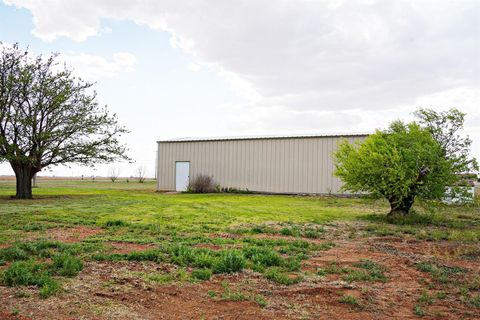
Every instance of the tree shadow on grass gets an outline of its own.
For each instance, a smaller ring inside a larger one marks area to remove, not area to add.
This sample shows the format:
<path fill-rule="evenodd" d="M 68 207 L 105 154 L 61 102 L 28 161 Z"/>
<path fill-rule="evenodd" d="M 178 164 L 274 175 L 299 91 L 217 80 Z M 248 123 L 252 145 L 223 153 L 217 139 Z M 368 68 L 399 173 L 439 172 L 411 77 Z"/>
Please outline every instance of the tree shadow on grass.
<path fill-rule="evenodd" d="M 0 204 L 4 203 L 8 204 L 17 203 L 26 204 L 30 203 L 35 204 L 39 201 L 43 202 L 44 201 L 67 200 L 85 199 L 86 198 L 94 197 L 97 195 L 87 195 L 81 194 L 83 195 L 67 194 L 56 194 L 54 195 L 34 195 L 32 199 L 16 199 L 14 195 L 0 195 Z"/>
<path fill-rule="evenodd" d="M 455 220 L 443 214 L 437 213 L 420 213 L 413 211 L 405 216 L 393 215 L 395 216 L 390 216 L 386 214 L 371 214 L 365 215 L 360 217 L 361 220 L 365 220 L 371 222 L 387 224 L 405 226 L 430 226 L 447 227 L 451 227 L 455 224 Z"/>

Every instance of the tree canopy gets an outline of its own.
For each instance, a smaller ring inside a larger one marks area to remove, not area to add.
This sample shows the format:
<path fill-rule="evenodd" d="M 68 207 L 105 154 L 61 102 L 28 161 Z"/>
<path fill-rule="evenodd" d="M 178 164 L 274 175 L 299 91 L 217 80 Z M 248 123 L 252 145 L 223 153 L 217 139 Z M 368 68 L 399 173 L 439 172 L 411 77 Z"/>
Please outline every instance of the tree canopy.
<path fill-rule="evenodd" d="M 391 214 L 407 214 L 417 197 L 424 199 L 442 199 L 445 195 L 448 186 L 453 186 L 458 180 L 458 174 L 478 169 L 475 159 L 469 158 L 470 139 L 459 136 L 458 132 L 463 126 L 464 114 L 455 109 L 442 113 L 438 113 L 429 109 L 420 109 L 416 113 L 419 118 L 419 123 L 414 122 L 407 124 L 400 121 L 393 122 L 387 130 L 378 130 L 362 142 L 355 144 L 351 144 L 345 141 L 339 147 L 334 156 L 336 160 L 336 169 L 335 173 L 344 183 L 343 189 L 351 191 L 368 193 L 374 196 L 386 198 L 389 202 L 391 207 Z"/>
<path fill-rule="evenodd" d="M 56 62 L 58 54 L 53 54 L 46 58 L 41 55 L 34 57 L 26 50 L 21 50 L 17 43 L 11 47 L 4 47 L 0 57 L 0 161 L 8 161 L 14 170 L 17 181 L 17 198 L 32 198 L 31 180 L 34 174 L 49 166 L 74 163 L 86 165 L 109 162 L 120 159 L 128 159 L 125 146 L 119 141 L 119 137 L 127 131 L 125 127 L 119 125 L 116 115 L 111 115 L 105 107 L 99 107 L 96 96 L 96 92 L 91 90 L 94 84 L 75 77 L 70 70 Z"/>
<path fill-rule="evenodd" d="M 465 137 L 460 134 L 464 127 L 464 123 L 466 114 L 455 108 L 445 111 L 438 112 L 432 109 L 426 108 L 420 108 L 415 113 L 419 123 L 421 125 L 429 130 L 435 140 L 439 143 L 442 148 L 444 157 L 452 163 L 453 169 L 456 173 L 466 173 L 478 171 L 478 164 L 475 158 L 470 157 L 470 152 L 472 141 L 469 137 Z"/>

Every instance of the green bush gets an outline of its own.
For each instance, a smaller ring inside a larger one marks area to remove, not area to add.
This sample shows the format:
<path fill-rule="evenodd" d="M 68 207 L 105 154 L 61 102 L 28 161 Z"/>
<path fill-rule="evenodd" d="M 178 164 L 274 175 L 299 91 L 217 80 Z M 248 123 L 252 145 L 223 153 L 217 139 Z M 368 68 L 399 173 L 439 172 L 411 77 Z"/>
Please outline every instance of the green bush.
<path fill-rule="evenodd" d="M 322 234 L 326 231 L 322 228 L 305 228 L 303 234 L 305 237 L 315 239 L 321 238 Z"/>
<path fill-rule="evenodd" d="M 291 278 L 286 274 L 281 271 L 278 267 L 271 267 L 264 272 L 264 276 L 269 280 L 270 280 L 279 284 L 287 285 L 291 285 L 297 283 L 301 281 L 300 277 Z"/>
<path fill-rule="evenodd" d="M 127 226 L 130 224 L 122 220 L 107 220 L 104 224 L 105 227 L 122 227 Z"/>
<path fill-rule="evenodd" d="M 219 185 L 214 181 L 213 177 L 207 175 L 201 174 L 199 174 L 191 179 L 187 187 L 188 192 L 193 193 L 209 193 L 220 192 L 221 189 Z"/>
<path fill-rule="evenodd" d="M 414 307 L 414 314 L 420 317 L 421 317 L 425 316 L 425 312 L 422 308 L 421 305 L 417 304 Z"/>
<path fill-rule="evenodd" d="M 22 286 L 35 285 L 40 288 L 40 295 L 43 299 L 57 293 L 61 287 L 59 283 L 53 279 L 52 279 L 45 266 L 32 260 L 29 261 L 20 261 L 12 263 L 10 267 L 6 269 L 3 275 L 3 283 L 8 286 Z"/>
<path fill-rule="evenodd" d="M 269 233 L 274 233 L 274 229 L 265 225 L 259 225 L 252 227 L 250 230 L 250 232 L 254 234 Z"/>
<path fill-rule="evenodd" d="M 13 261 L 28 260 L 34 257 L 47 258 L 52 257 L 55 253 L 55 251 L 77 253 L 92 250 L 93 245 L 89 244 L 64 244 L 57 241 L 53 241 L 44 239 L 33 241 L 20 243 L 16 243 L 9 247 L 0 249 L 0 260 Z"/>
<path fill-rule="evenodd" d="M 351 269 L 346 275 L 342 277 L 342 279 L 350 283 L 350 282 L 359 281 L 370 281 L 371 279 L 369 273 L 364 270 Z"/>
<path fill-rule="evenodd" d="M 78 258 L 74 256 L 67 254 L 60 254 L 53 257 L 53 263 L 52 267 L 55 273 L 61 275 L 61 276 L 72 277 L 76 276 L 83 268 L 83 262 Z"/>
<path fill-rule="evenodd" d="M 452 267 L 437 265 L 433 263 L 425 262 L 421 262 L 416 264 L 417 270 L 429 273 L 432 278 L 440 282 L 445 283 L 451 281 L 450 276 L 460 274 L 465 272 L 465 270 L 461 268 L 457 267 Z"/>
<path fill-rule="evenodd" d="M 211 278 L 212 274 L 212 270 L 208 269 L 197 269 L 192 271 L 192 276 L 197 279 L 202 280 L 208 280 Z"/>
<path fill-rule="evenodd" d="M 299 230 L 296 228 L 292 227 L 292 228 L 285 227 L 280 230 L 280 234 L 287 236 L 299 236 L 300 234 Z"/>
<path fill-rule="evenodd" d="M 59 249 L 63 248 L 63 244 L 57 241 L 53 241 L 45 239 L 41 239 L 39 240 L 22 243 L 20 245 L 21 247 L 32 255 L 42 256 L 46 256 L 47 257 L 49 252 L 51 252 L 51 249 Z"/>
<path fill-rule="evenodd" d="M 478 295 L 477 295 L 471 299 L 471 303 L 474 307 L 479 308 L 480 308 L 480 294 Z"/>
<path fill-rule="evenodd" d="M 0 249 L 0 259 L 7 261 L 27 260 L 30 258 L 29 257 L 28 253 L 17 245 L 13 245 L 13 246 L 5 248 Z"/>
<path fill-rule="evenodd" d="M 12 263 L 9 268 L 7 268 L 3 274 L 3 281 L 5 285 L 10 286 L 35 285 L 37 285 L 39 279 L 38 275 L 43 272 L 43 266 L 40 264 L 33 261 L 21 261 Z"/>
<path fill-rule="evenodd" d="M 288 271 L 297 271 L 301 269 L 301 260 L 297 258 L 293 257 L 289 257 L 288 259 L 284 259 L 281 265 L 284 268 Z"/>
<path fill-rule="evenodd" d="M 228 251 L 224 251 L 221 255 L 216 262 L 214 266 L 214 273 L 231 273 L 241 271 L 245 266 L 246 262 L 244 257 L 240 252 L 233 250 Z"/>
<path fill-rule="evenodd" d="M 139 251 L 135 251 L 130 253 L 126 255 L 126 259 L 130 261 L 151 261 L 159 263 L 160 262 L 164 261 L 164 256 L 162 252 L 158 250 L 154 249 L 150 249 L 150 250 Z"/>
<path fill-rule="evenodd" d="M 268 304 L 265 298 L 261 295 L 257 295 L 253 297 L 254 301 L 262 308 L 265 308 L 267 305 Z"/>
<path fill-rule="evenodd" d="M 195 254 L 193 249 L 189 247 L 182 245 L 177 245 L 172 247 L 169 251 L 171 262 L 178 265 L 182 266 L 186 266 L 194 262 L 195 260 Z"/>
<path fill-rule="evenodd" d="M 359 306 L 359 304 L 357 300 L 354 296 L 350 295 L 343 295 L 339 300 L 339 302 L 351 305 L 352 306 Z"/>
<path fill-rule="evenodd" d="M 349 276 L 347 276 L 347 281 L 363 280 L 364 281 L 377 281 L 386 282 L 387 279 L 384 273 L 385 268 L 378 264 L 370 260 L 366 259 L 360 259 L 362 260 L 352 265 L 358 268 L 364 269 L 364 275 L 360 272 L 351 272 Z"/>
<path fill-rule="evenodd" d="M 53 295 L 57 294 L 60 291 L 61 287 L 59 283 L 53 279 L 48 277 L 43 280 L 40 290 L 40 297 L 42 298 L 46 298 Z"/>
<path fill-rule="evenodd" d="M 214 266 L 215 265 L 218 258 L 214 256 L 209 252 L 201 252 L 197 254 L 196 253 L 193 263 L 194 266 L 200 268 L 210 268 Z"/>
<path fill-rule="evenodd" d="M 266 247 L 251 246 L 243 249 L 246 258 L 250 259 L 254 265 L 254 269 L 256 267 L 265 268 L 263 267 L 277 266 L 281 265 L 283 260 L 281 256 L 270 248 Z"/>

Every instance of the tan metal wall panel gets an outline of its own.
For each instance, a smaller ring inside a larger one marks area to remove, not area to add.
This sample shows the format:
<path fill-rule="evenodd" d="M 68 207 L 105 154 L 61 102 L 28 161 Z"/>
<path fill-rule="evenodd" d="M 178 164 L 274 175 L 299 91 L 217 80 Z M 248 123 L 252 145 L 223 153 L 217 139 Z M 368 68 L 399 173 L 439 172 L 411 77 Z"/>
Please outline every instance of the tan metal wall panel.
<path fill-rule="evenodd" d="M 341 139 L 346 139 L 350 142 L 364 139 L 364 136 L 331 137 L 321 137 L 281 138 L 271 139 L 267 138 L 238 140 L 158 142 L 158 173 L 157 190 L 175 190 L 175 161 L 190 161 L 190 178 L 200 174 L 211 175 L 223 187 L 231 187 L 263 192 L 288 193 L 311 193 L 315 194 L 340 193 L 341 181 L 333 176 L 335 166 L 332 155 Z"/>

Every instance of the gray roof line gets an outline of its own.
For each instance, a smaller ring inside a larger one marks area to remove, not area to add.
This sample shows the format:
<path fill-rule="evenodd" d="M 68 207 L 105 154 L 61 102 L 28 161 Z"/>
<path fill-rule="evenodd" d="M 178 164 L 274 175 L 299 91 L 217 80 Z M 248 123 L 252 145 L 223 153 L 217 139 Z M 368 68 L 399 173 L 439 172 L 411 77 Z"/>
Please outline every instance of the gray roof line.
<path fill-rule="evenodd" d="M 372 133 L 344 133 L 340 134 L 336 133 L 334 134 L 311 134 L 289 135 L 270 135 L 248 136 L 236 136 L 214 137 L 196 137 L 198 138 L 190 137 L 161 140 L 157 141 L 157 143 L 185 142 L 191 142 L 214 141 L 221 141 L 244 140 L 248 140 L 271 139 L 278 139 L 301 138 L 310 138 L 333 137 L 342 137 L 363 136 L 367 136 Z"/>

